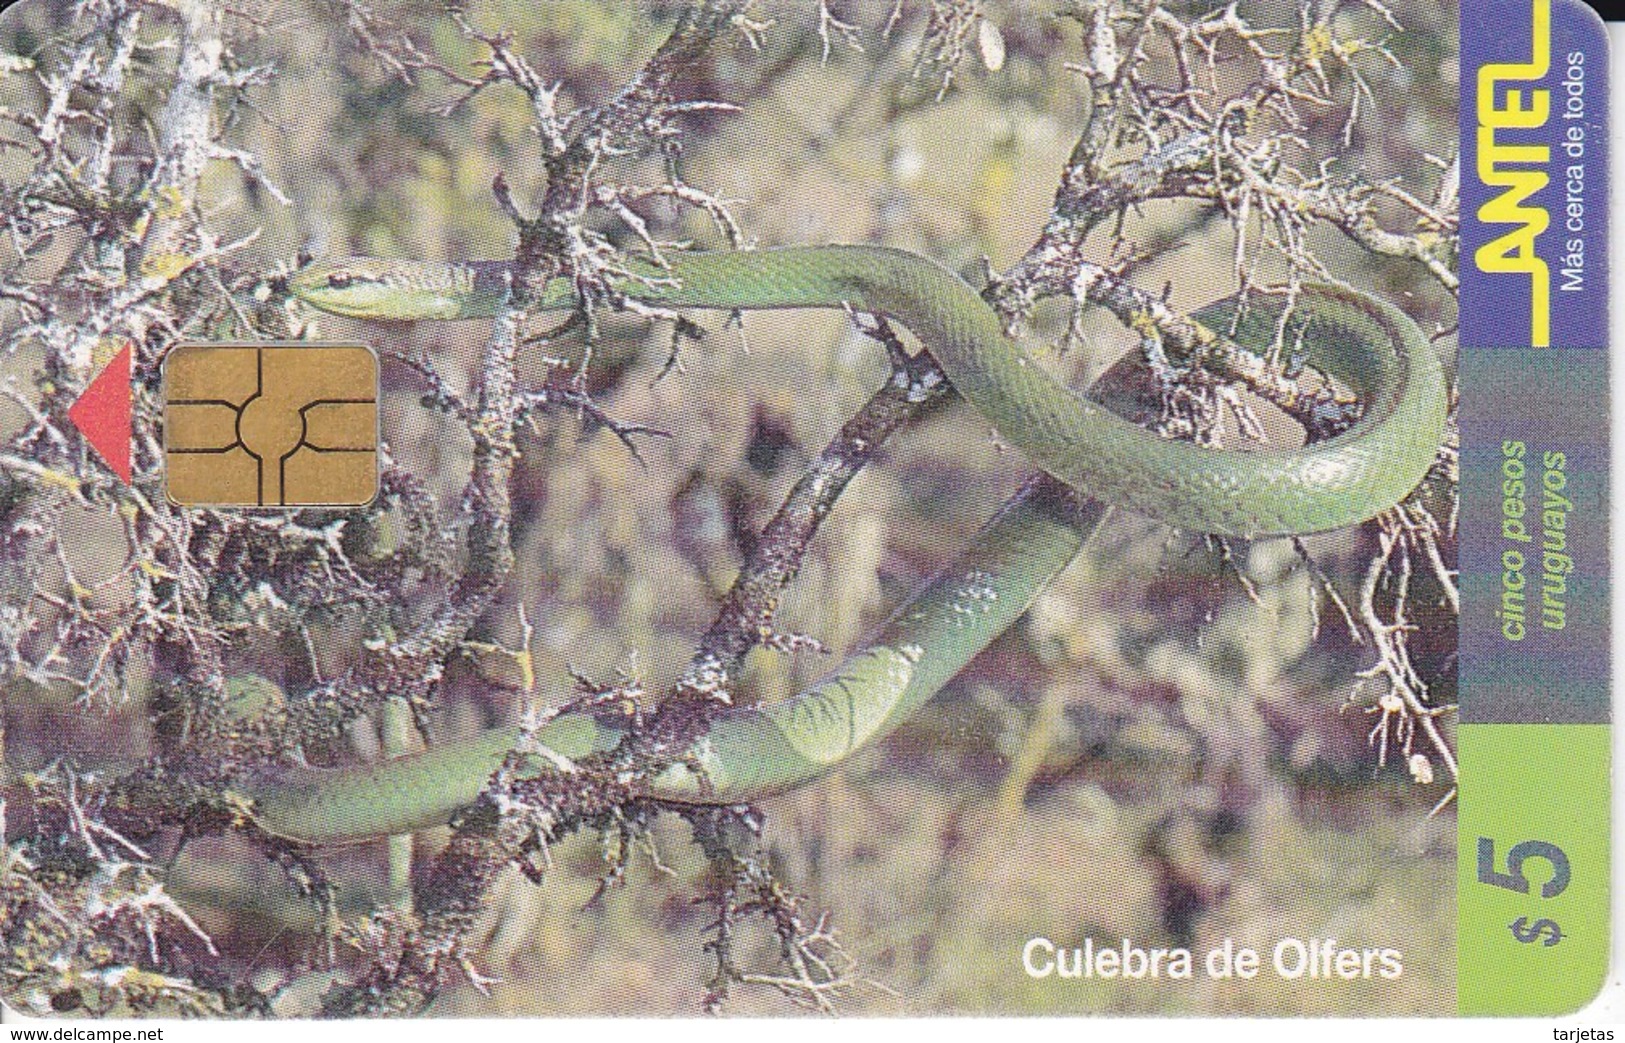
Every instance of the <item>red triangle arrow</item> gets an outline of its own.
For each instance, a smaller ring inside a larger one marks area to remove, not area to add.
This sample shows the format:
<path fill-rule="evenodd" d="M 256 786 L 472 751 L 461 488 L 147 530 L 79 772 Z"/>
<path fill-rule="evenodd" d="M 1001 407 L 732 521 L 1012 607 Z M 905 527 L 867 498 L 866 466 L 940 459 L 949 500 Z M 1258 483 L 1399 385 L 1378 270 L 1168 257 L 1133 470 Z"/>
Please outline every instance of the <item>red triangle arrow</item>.
<path fill-rule="evenodd" d="M 131 384 L 132 362 L 131 346 L 127 343 L 70 407 L 68 413 L 70 419 L 113 472 L 126 483 L 131 482 L 132 405 Z"/>

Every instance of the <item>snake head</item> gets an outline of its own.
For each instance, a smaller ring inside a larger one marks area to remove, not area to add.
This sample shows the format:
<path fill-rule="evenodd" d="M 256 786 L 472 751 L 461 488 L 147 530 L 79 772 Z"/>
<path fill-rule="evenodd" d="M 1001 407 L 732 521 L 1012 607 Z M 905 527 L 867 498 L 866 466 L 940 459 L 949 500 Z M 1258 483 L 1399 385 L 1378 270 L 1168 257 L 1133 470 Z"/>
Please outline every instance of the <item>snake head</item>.
<path fill-rule="evenodd" d="M 466 317 L 472 287 L 469 279 L 459 267 L 442 263 L 376 258 L 345 258 L 312 262 L 289 277 L 286 286 L 295 297 L 323 311 L 352 318 L 403 320 L 454 319 Z"/>

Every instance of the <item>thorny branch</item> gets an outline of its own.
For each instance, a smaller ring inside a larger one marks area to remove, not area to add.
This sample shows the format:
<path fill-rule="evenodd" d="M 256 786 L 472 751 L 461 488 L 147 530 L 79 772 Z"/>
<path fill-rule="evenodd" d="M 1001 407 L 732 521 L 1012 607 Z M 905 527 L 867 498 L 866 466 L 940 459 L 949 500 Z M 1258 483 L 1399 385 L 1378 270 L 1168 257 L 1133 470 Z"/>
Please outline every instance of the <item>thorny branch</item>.
<path fill-rule="evenodd" d="M 704 946 L 716 961 L 704 1007 L 709 1014 L 722 1010 L 734 985 L 758 985 L 774 989 L 798 1005 L 824 1013 L 834 1013 L 836 999 L 856 985 L 854 961 L 840 945 L 823 914 L 809 922 L 799 900 L 778 881 L 756 844 L 762 826 L 746 809 L 723 807 L 709 810 L 692 818 L 695 839 L 714 867 L 718 882 L 713 901 L 718 916 L 710 926 L 712 937 Z M 742 922 L 753 916 L 763 919 L 777 936 L 784 972 L 767 974 L 743 970 L 736 961 L 735 941 Z"/>
<path fill-rule="evenodd" d="M 761 534 L 677 687 L 677 691 L 732 702 L 727 694 L 731 680 L 750 651 L 777 634 L 773 622 L 781 594 L 792 583 L 814 535 L 848 483 L 881 449 L 888 438 L 948 390 L 947 380 L 927 353 L 909 357 L 882 320 L 871 332 L 887 346 L 893 361 L 892 378 L 852 417 L 797 482 Z"/>

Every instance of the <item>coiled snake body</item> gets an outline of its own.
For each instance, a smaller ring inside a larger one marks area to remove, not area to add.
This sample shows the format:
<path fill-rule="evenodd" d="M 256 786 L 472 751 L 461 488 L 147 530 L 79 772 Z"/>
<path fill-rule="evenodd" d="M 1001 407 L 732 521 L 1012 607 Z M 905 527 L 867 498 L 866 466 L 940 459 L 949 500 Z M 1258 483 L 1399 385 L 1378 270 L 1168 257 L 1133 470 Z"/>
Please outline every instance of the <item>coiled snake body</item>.
<path fill-rule="evenodd" d="M 1329 286 L 1304 287 L 1285 326 L 1289 348 L 1301 345 L 1308 363 L 1351 388 L 1365 404 L 1361 418 L 1342 435 L 1294 449 L 1247 452 L 1216 451 L 1158 437 L 1064 387 L 1006 337 L 997 314 L 962 279 L 932 261 L 904 251 L 866 246 L 824 246 L 682 255 L 621 289 L 639 301 L 669 307 L 729 309 L 848 308 L 890 317 L 910 329 L 946 372 L 954 387 L 1008 442 L 1084 497 L 1029 496 L 989 522 L 965 553 L 895 612 L 888 623 L 828 679 L 782 704 L 723 711 L 682 762 L 648 783 L 650 796 L 688 802 L 735 802 L 795 786 L 835 766 L 906 719 L 1025 611 L 1033 599 L 1074 557 L 1109 505 L 1121 506 L 1187 530 L 1247 538 L 1334 530 L 1367 520 L 1404 498 L 1428 472 L 1443 435 L 1448 398 L 1439 359 L 1416 325 L 1397 308 L 1355 291 Z M 277 769 L 244 787 L 261 825 L 273 833 L 316 844 L 410 832 L 443 822 L 474 799 L 516 741 L 516 731 L 504 728 L 408 757 L 341 770 Z M 503 262 L 444 263 L 363 258 L 318 262 L 290 276 L 290 292 L 321 310 L 363 319 L 469 319 L 495 316 L 509 290 Z M 1276 341 L 1284 303 L 1260 293 L 1238 319 L 1235 302 L 1220 302 L 1197 313 L 1196 319 L 1258 353 Z M 579 711 L 558 716 L 536 738 L 554 752 L 571 760 L 613 748 L 624 733 L 616 724 Z M 567 280 L 555 280 L 531 307 L 561 310 L 575 305 Z"/>

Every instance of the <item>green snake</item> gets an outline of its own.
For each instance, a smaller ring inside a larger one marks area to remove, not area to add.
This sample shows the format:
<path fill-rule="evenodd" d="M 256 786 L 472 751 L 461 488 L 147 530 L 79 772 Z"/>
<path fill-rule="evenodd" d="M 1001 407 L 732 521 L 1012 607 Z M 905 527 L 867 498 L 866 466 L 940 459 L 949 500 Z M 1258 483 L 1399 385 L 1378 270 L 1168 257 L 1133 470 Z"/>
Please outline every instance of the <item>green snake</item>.
<path fill-rule="evenodd" d="M 998 315 L 966 281 L 929 259 L 899 250 L 865 245 L 683 254 L 619 287 L 631 298 L 661 307 L 741 310 L 843 307 L 887 317 L 909 327 L 946 373 L 956 391 L 987 419 L 1003 439 L 1080 496 L 1039 494 L 1016 500 L 986 525 L 965 552 L 910 599 L 829 678 L 781 704 L 724 710 L 681 762 L 647 783 L 648 796 L 677 802 L 732 803 L 791 788 L 826 772 L 904 721 L 1023 613 L 1040 591 L 1072 560 L 1111 504 L 1184 529 L 1244 538 L 1317 532 L 1355 525 L 1394 505 L 1419 484 L 1435 459 L 1446 421 L 1447 392 L 1439 358 L 1414 322 L 1394 306 L 1353 290 L 1321 284 L 1302 288 L 1283 326 L 1284 298 L 1257 293 L 1241 312 L 1233 299 L 1196 312 L 1196 321 L 1251 351 L 1264 352 L 1280 335 L 1317 369 L 1352 389 L 1364 403 L 1360 419 L 1338 436 L 1298 448 L 1248 452 L 1217 451 L 1157 436 L 1066 388 L 1007 337 Z M 271 769 L 242 788 L 260 824 L 273 833 L 309 843 L 335 843 L 406 833 L 444 823 L 477 796 L 519 738 L 515 728 L 499 728 L 414 755 L 349 769 Z M 290 293 L 323 311 L 366 320 L 492 319 L 508 299 L 511 280 L 506 262 L 431 262 L 359 258 L 316 262 L 289 277 Z M 555 717 L 534 738 L 569 762 L 614 748 L 625 732 L 618 722 L 582 710 Z M 570 281 L 557 278 L 529 307 L 567 310 L 577 303 Z"/>

